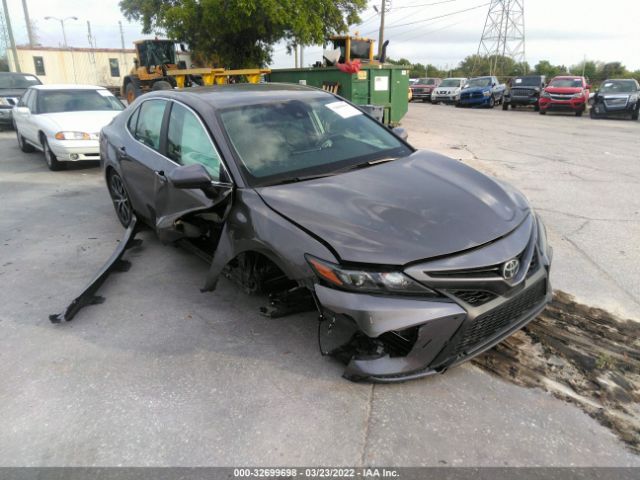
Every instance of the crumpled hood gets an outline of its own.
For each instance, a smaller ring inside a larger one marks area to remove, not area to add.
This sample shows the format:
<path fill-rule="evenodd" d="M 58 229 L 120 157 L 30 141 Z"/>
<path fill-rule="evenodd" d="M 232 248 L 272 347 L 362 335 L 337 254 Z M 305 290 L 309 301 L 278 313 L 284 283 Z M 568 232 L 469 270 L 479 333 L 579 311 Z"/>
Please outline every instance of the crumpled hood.
<path fill-rule="evenodd" d="M 271 208 L 313 233 L 331 245 L 342 261 L 395 265 L 403 265 L 411 262 L 454 253 L 490 242 L 510 232 L 525 218 L 529 207 L 525 198 L 510 187 L 503 185 L 458 161 L 431 152 L 419 151 L 406 158 L 333 176 L 291 184 L 258 188 L 258 193 Z"/>
<path fill-rule="evenodd" d="M 83 111 L 81 112 L 64 112 L 58 113 L 42 114 L 43 117 L 55 124 L 59 131 L 74 131 L 90 133 L 99 133 L 102 128 L 106 125 L 116 116 L 121 112 L 119 111 Z"/>

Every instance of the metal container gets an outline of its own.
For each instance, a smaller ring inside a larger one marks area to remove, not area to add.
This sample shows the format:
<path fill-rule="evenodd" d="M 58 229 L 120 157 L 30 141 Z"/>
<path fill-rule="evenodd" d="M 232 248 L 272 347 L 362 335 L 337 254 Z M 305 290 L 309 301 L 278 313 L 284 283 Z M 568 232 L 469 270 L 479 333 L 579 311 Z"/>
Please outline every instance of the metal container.
<path fill-rule="evenodd" d="M 409 72 L 408 67 L 383 64 L 364 64 L 358 73 L 351 74 L 342 72 L 335 67 L 308 68 L 294 69 L 279 69 L 273 70 L 266 76 L 269 82 L 304 84 L 333 92 L 357 105 L 375 105 L 383 108 L 382 123 L 386 124 L 397 125 L 406 113 L 408 109 Z"/>

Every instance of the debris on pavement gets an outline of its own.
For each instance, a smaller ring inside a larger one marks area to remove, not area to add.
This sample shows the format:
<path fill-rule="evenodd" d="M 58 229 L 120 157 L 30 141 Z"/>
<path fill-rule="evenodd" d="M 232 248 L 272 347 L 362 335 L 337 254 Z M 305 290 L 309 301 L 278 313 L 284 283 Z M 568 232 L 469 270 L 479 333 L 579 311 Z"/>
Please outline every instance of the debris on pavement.
<path fill-rule="evenodd" d="M 553 300 L 539 317 L 524 328 L 474 360 L 477 365 L 501 377 L 521 386 L 542 388 L 555 396 L 576 404 L 601 424 L 610 429 L 635 452 L 640 453 L 640 323 L 618 318 L 604 310 L 575 302 L 571 296 L 563 292 L 556 292 Z"/>

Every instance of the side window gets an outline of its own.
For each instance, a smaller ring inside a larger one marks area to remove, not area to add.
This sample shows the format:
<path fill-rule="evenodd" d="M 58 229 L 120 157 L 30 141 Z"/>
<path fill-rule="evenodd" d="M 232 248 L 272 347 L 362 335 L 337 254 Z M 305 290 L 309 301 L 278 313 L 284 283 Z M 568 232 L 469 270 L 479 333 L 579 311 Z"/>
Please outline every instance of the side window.
<path fill-rule="evenodd" d="M 44 76 L 46 75 L 43 57 L 39 56 L 34 56 L 33 58 L 36 75 Z"/>
<path fill-rule="evenodd" d="M 163 100 L 149 100 L 142 103 L 139 109 L 138 117 L 134 137 L 141 142 L 151 148 L 156 150 L 160 150 L 160 135 L 164 113 L 167 101 Z"/>
<path fill-rule="evenodd" d="M 128 130 L 135 136 L 135 133 L 138 119 L 140 110 L 139 106 L 130 117 L 128 122 L 127 125 Z"/>
<path fill-rule="evenodd" d="M 180 104 L 174 103 L 170 114 L 167 139 L 167 156 L 172 160 L 182 165 L 201 164 L 205 167 L 214 180 L 220 180 L 220 158 L 208 134 L 195 114 Z"/>
<path fill-rule="evenodd" d="M 37 104 L 37 91 L 32 89 L 31 93 L 28 98 L 25 106 L 29 108 L 32 114 L 38 113 L 37 112 L 36 106 Z"/>
<path fill-rule="evenodd" d="M 27 107 L 28 105 L 29 98 L 32 94 L 33 90 L 27 90 L 20 99 L 18 105 L 19 106 Z"/>

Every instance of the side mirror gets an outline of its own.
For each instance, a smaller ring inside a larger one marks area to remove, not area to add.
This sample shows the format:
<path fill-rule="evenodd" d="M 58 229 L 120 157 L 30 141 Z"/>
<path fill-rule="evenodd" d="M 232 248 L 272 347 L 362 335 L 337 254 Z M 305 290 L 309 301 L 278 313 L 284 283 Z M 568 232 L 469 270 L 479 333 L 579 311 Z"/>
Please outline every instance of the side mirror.
<path fill-rule="evenodd" d="M 408 133 L 406 129 L 401 127 L 396 127 L 392 130 L 395 135 L 396 135 L 405 141 L 408 139 Z"/>
<path fill-rule="evenodd" d="M 25 115 L 30 114 L 30 109 L 27 107 L 21 106 L 17 106 L 19 107 L 14 107 L 14 112 L 16 113 Z"/>
<path fill-rule="evenodd" d="M 587 84 L 585 88 L 586 89 L 590 90 L 592 86 L 589 84 Z"/>
<path fill-rule="evenodd" d="M 491 87 L 492 85 L 492 87 L 496 87 L 496 83 L 492 83 Z"/>
<path fill-rule="evenodd" d="M 210 175 L 203 165 L 197 164 L 182 166 L 176 168 L 167 175 L 168 179 L 175 188 L 182 189 L 206 189 L 210 187 L 212 183 L 212 179 Z"/>

